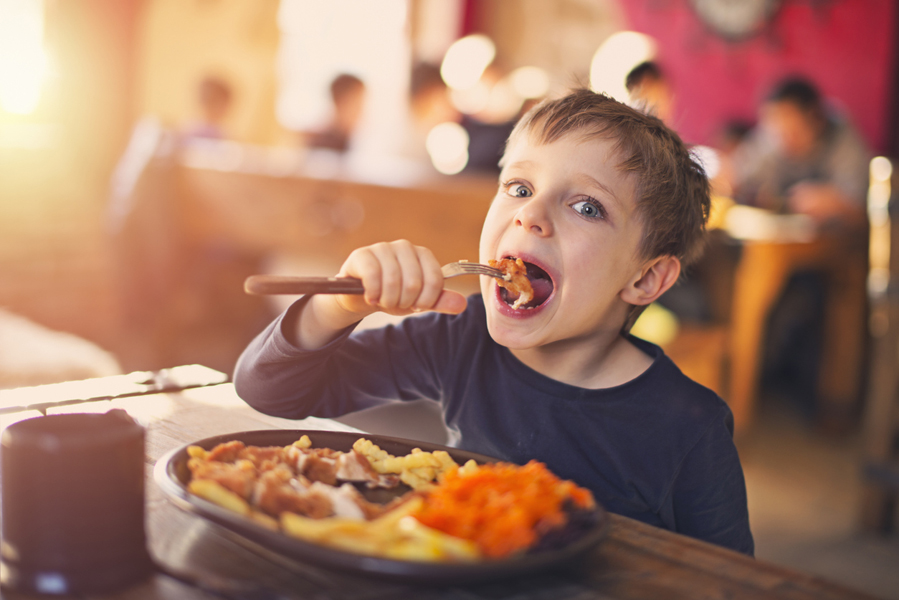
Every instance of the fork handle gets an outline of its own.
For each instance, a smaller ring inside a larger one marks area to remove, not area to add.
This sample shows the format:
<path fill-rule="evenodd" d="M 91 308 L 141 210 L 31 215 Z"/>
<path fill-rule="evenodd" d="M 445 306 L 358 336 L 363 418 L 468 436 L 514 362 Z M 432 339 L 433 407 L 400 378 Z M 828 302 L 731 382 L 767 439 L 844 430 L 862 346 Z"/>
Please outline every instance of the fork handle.
<path fill-rule="evenodd" d="M 254 295 L 303 294 L 364 294 L 364 288 L 360 279 L 348 277 L 306 277 L 267 275 L 252 275 L 245 280 L 244 289 L 246 293 Z"/>

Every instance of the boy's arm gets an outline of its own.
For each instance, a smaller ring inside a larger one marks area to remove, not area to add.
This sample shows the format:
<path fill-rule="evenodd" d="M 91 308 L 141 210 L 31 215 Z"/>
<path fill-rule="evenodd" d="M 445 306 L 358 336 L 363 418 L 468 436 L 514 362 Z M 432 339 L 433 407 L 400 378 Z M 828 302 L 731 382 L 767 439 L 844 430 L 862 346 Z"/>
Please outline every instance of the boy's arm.
<path fill-rule="evenodd" d="M 754 541 L 750 532 L 745 482 L 737 451 L 728 426 L 730 411 L 724 408 L 721 414 L 722 418 L 714 422 L 684 459 L 672 490 L 672 502 L 677 532 L 754 556 Z"/>
<path fill-rule="evenodd" d="M 321 370 L 331 353 L 327 346 L 313 351 L 306 351 L 292 343 L 285 331 L 287 324 L 294 322 L 312 298 L 308 296 L 296 302 L 252 340 L 237 361 L 233 377 L 236 392 L 248 404 L 263 413 L 288 418 L 303 418 L 312 414 L 315 410 L 316 398 L 305 391 L 306 386 L 313 382 L 316 369 Z M 333 346 L 339 346 L 343 341 L 344 335 L 340 335 L 329 343 Z"/>
<path fill-rule="evenodd" d="M 364 295 L 314 295 L 297 302 L 255 339 L 243 353 L 236 366 L 234 380 L 238 394 L 253 407 L 268 414 L 300 419 L 314 413 L 320 416 L 335 416 L 372 405 L 366 394 L 374 393 L 381 400 L 400 399 L 390 395 L 388 354 L 375 343 L 370 347 L 353 347 L 354 354 L 348 356 L 343 343 L 354 325 L 367 315 L 380 311 L 395 315 L 407 315 L 415 312 L 432 311 L 456 314 L 464 311 L 467 301 L 460 293 L 443 289 L 443 278 L 440 266 L 431 251 L 402 240 L 359 248 L 351 253 L 340 270 L 339 275 L 359 278 L 365 289 Z M 340 360 L 331 360 L 338 350 L 344 353 Z M 395 348 L 400 355 L 409 348 L 399 345 Z M 358 390 L 351 387 L 367 375 L 370 379 L 360 382 Z"/>
<path fill-rule="evenodd" d="M 298 419 L 308 416 L 333 417 L 392 401 L 440 397 L 439 375 L 435 371 L 434 365 L 444 365 L 449 361 L 452 351 L 443 344 L 433 343 L 437 338 L 446 339 L 436 315 L 405 320 L 396 326 L 358 332 L 350 336 L 354 327 L 348 327 L 323 347 L 313 350 L 298 348 L 288 340 L 285 332 L 289 318 L 302 311 L 310 300 L 308 296 L 297 302 L 250 343 L 239 359 L 234 374 L 234 382 L 237 393 L 247 403 L 261 412 L 275 416 Z"/>

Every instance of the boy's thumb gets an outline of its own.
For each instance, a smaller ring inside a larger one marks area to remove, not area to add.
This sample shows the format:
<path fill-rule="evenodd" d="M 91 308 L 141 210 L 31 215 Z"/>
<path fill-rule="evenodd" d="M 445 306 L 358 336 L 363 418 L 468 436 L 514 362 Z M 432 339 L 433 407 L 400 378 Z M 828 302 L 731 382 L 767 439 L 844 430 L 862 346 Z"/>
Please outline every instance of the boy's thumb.
<path fill-rule="evenodd" d="M 444 289 L 437 301 L 432 310 L 438 312 L 448 314 L 458 314 L 464 311 L 467 306 L 467 300 L 465 296 L 458 292 Z"/>

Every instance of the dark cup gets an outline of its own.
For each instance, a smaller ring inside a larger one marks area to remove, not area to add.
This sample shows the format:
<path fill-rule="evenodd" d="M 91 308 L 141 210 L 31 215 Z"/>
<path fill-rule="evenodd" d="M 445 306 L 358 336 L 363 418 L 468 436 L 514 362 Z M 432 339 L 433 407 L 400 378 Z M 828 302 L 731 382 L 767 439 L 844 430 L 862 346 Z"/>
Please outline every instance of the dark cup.
<path fill-rule="evenodd" d="M 25 592 L 52 594 L 101 593 L 123 588 L 142 580 L 152 572 L 153 566 L 147 549 L 144 525 L 144 429 L 122 410 L 115 409 L 103 414 L 68 414 L 40 417 L 15 423 L 2 432 L 2 541 L 0 545 L 0 584 L 7 588 Z"/>

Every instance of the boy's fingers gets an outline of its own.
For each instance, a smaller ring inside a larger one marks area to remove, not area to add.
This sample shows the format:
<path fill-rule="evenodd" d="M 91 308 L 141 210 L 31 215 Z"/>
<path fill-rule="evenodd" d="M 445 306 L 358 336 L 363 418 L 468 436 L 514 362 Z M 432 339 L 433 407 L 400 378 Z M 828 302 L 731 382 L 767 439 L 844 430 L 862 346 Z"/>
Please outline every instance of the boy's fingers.
<path fill-rule="evenodd" d="M 365 289 L 364 299 L 368 305 L 392 314 L 399 314 L 433 309 L 440 299 L 443 288 L 443 277 L 439 264 L 431 251 L 426 248 L 414 245 L 405 239 L 392 242 L 376 244 L 353 251 L 341 270 L 340 274 L 361 278 Z M 460 304 L 456 298 L 443 306 L 450 312 L 456 312 Z"/>
<path fill-rule="evenodd" d="M 414 301 L 413 307 L 418 310 L 429 310 L 434 306 L 443 290 L 444 280 L 439 263 L 429 249 L 422 247 L 415 247 L 417 254 L 417 259 L 421 269 L 422 279 L 419 293 Z"/>
<path fill-rule="evenodd" d="M 380 287 L 376 301 L 381 309 L 392 310 L 397 307 L 400 295 L 402 280 L 401 266 L 396 255 L 395 249 L 391 244 L 381 243 L 371 246 L 371 251 L 379 262 L 380 266 Z"/>
<path fill-rule="evenodd" d="M 451 290 L 443 290 L 435 305 L 432 308 L 433 311 L 447 314 L 458 314 L 464 311 L 467 305 L 467 300 L 465 296 L 458 292 Z"/>
<path fill-rule="evenodd" d="M 381 263 L 371 248 L 363 248 L 353 251 L 341 269 L 339 275 L 356 277 L 362 280 L 365 291 L 364 296 L 366 303 L 376 306 L 381 295 L 382 285 Z"/>
<path fill-rule="evenodd" d="M 397 303 L 397 309 L 408 310 L 417 302 L 421 293 L 424 280 L 423 267 L 420 260 L 417 248 L 407 241 L 399 241 L 394 243 L 394 249 L 399 266 L 401 278 Z"/>

